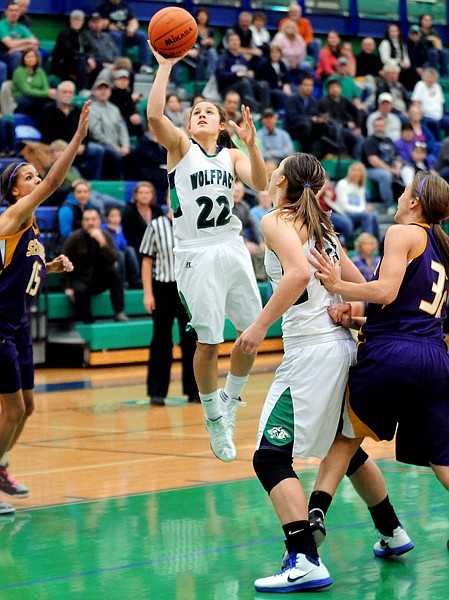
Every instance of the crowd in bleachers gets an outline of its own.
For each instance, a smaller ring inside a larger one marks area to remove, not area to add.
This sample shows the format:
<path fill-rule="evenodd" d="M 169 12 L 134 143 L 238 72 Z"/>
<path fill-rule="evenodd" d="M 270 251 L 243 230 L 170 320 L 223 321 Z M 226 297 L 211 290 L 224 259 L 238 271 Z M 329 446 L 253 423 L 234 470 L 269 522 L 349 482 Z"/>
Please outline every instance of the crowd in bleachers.
<path fill-rule="evenodd" d="M 332 186 L 336 193 L 325 206 L 333 209 L 334 225 L 348 244 L 352 244 L 358 231 L 369 232 L 381 243 L 381 232 L 366 195 L 366 181 L 371 181 L 388 213 L 393 213 L 396 196 L 419 169 L 431 169 L 449 180 L 449 114 L 445 110 L 445 92 L 438 79 L 447 77 L 447 53 L 427 13 L 411 26 L 405 39 L 396 23 L 390 23 L 381 42 L 367 36 L 356 45 L 342 40 L 338 32 L 331 29 L 323 42 L 316 38 L 310 20 L 303 16 L 300 5 L 292 3 L 279 21 L 277 32 L 268 30 L 264 12 L 241 12 L 236 23 L 221 33 L 209 26 L 209 10 L 197 8 L 198 39 L 195 47 L 174 67 L 165 113 L 177 126 L 186 127 L 191 104 L 199 95 L 222 103 L 229 119 L 238 123 L 240 102 L 249 105 L 257 123 L 260 148 L 265 159 L 278 162 L 297 148 L 324 158 L 350 158 L 358 165 Z M 39 165 L 42 177 L 75 132 L 83 101 L 92 98 L 89 134 L 60 190 L 48 202 L 64 213 L 76 200 L 78 181 L 113 180 L 150 181 L 156 203 L 164 207 L 167 188 L 166 152 L 148 130 L 145 117 L 145 98 L 135 89 L 138 78 L 150 89 L 154 65 L 145 34 L 127 3 L 120 0 L 93 3 L 90 15 L 76 9 L 69 14 L 67 25 L 57 35 L 51 51 L 45 50 L 33 32 L 28 0 L 7 3 L 0 27 L 0 167 L 20 154 Z M 89 199 L 104 217 L 107 207 L 117 207 L 117 200 L 98 196 Z M 244 202 L 255 208 L 259 200 L 256 196 L 243 189 Z M 132 232 L 124 232 L 131 246 Z M 62 240 L 66 235 L 58 226 L 58 234 Z M 249 240 L 252 227 L 244 228 Z M 186 79 L 194 86 L 183 86 Z"/>

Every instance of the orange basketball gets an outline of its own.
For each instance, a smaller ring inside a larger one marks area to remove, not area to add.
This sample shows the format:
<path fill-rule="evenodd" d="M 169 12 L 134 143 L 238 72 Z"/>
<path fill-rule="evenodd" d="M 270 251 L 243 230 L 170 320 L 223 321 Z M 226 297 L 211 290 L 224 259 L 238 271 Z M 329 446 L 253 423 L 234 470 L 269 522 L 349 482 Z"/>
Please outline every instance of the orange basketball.
<path fill-rule="evenodd" d="M 148 28 L 148 34 L 152 47 L 165 57 L 177 57 L 183 54 L 192 48 L 196 42 L 198 33 L 196 21 L 190 13 L 179 7 L 168 7 L 162 9 L 155 13 L 150 22 Z"/>

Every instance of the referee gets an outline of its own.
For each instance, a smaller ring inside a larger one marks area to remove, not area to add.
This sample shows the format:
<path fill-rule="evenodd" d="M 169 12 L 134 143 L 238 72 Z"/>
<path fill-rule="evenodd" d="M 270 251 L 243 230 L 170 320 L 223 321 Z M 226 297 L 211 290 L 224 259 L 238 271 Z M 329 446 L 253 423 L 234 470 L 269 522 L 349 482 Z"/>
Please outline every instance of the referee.
<path fill-rule="evenodd" d="M 200 402 L 193 370 L 193 358 L 196 347 L 195 335 L 186 332 L 188 316 L 178 294 L 177 286 L 175 280 L 173 247 L 172 214 L 169 206 L 167 216 L 161 216 L 151 221 L 148 225 L 140 246 L 140 252 L 143 256 L 142 263 L 142 276 L 145 309 L 153 318 L 153 337 L 150 346 L 147 380 L 147 392 L 150 399 L 150 405 L 164 406 L 169 387 L 171 366 L 173 361 L 172 350 L 173 345 L 172 330 L 175 317 L 177 318 L 180 334 L 182 357 L 182 373 L 183 393 L 188 396 L 188 402 Z"/>

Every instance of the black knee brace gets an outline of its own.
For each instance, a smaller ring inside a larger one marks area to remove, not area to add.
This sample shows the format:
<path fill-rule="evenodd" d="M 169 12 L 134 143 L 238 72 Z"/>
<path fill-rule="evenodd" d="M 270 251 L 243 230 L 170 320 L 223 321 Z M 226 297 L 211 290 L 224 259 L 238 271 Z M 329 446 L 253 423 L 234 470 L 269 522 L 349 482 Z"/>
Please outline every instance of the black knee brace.
<path fill-rule="evenodd" d="M 270 494 L 271 490 L 279 483 L 285 479 L 298 477 L 292 467 L 293 462 L 293 458 L 289 455 L 281 451 L 271 450 L 269 449 L 265 450 L 258 450 L 254 453 L 253 460 L 253 467 L 258 478 L 265 490 Z"/>
<path fill-rule="evenodd" d="M 369 457 L 367 453 L 360 447 L 359 447 L 353 456 L 350 462 L 347 470 L 346 475 L 348 477 L 352 476 L 366 461 Z"/>

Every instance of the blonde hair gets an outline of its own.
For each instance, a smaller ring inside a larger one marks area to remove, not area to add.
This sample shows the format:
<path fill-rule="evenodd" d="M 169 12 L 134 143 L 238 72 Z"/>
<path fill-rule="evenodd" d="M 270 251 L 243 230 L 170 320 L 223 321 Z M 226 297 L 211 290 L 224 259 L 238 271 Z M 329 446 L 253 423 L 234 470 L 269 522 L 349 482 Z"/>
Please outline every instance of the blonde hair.
<path fill-rule="evenodd" d="M 358 236 L 354 242 L 354 246 L 355 250 L 359 253 L 364 242 L 371 241 L 375 243 L 375 250 L 377 253 L 378 249 L 378 242 L 375 236 L 367 232 L 363 232 Z"/>
<path fill-rule="evenodd" d="M 131 201 L 135 204 L 136 202 L 136 196 L 138 192 L 139 192 L 141 188 L 149 188 L 153 193 L 153 198 L 150 204 L 154 204 L 156 201 L 156 191 L 155 187 L 151 182 L 147 181 L 141 181 L 136 184 L 136 185 L 133 192 Z"/>
<path fill-rule="evenodd" d="M 367 172 L 366 168 L 364 164 L 360 162 L 356 162 L 349 165 L 346 177 L 347 180 L 352 182 L 355 183 L 352 179 L 352 172 L 354 169 L 354 167 L 358 167 L 362 169 L 363 173 L 362 177 L 362 181 L 356 184 L 363 188 L 366 184 L 367 180 Z"/>

